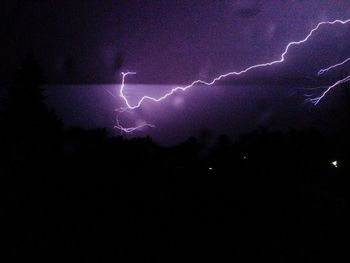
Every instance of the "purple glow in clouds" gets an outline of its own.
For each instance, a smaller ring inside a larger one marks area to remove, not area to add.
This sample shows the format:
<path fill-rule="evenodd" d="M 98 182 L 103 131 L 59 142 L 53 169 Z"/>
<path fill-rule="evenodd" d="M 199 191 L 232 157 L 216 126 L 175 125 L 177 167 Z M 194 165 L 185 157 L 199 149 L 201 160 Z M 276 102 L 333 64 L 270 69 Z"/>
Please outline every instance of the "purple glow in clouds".
<path fill-rule="evenodd" d="M 125 89 L 125 80 L 127 76 L 137 74 L 133 72 L 122 73 L 122 80 L 119 95 L 125 103 L 125 107 L 121 107 L 116 110 L 117 114 L 117 125 L 114 127 L 122 132 L 129 133 L 147 127 L 156 127 L 152 124 L 144 123 L 131 127 L 123 127 L 119 120 L 119 114 L 125 113 L 140 108 L 144 102 L 148 101 L 153 102 L 159 102 L 164 100 L 171 96 L 178 91 L 185 91 L 193 87 L 198 84 L 209 86 L 213 85 L 220 80 L 221 80 L 230 76 L 238 76 L 249 72 L 255 69 L 273 66 L 274 65 L 283 63 L 286 59 L 286 57 L 291 47 L 301 45 L 307 42 L 322 26 L 339 24 L 344 25 L 350 23 L 350 19 L 346 20 L 340 20 L 339 19 L 332 21 L 324 21 L 317 24 L 317 26 L 312 29 L 304 39 L 288 43 L 279 59 L 274 61 L 250 66 L 243 70 L 230 72 L 220 75 L 209 82 L 198 79 L 186 86 L 181 87 L 179 86 L 172 89 L 170 91 L 159 97 L 146 96 L 142 96 L 140 100 L 135 104 L 131 104 L 124 93 Z M 333 88 L 350 81 L 350 75 L 326 88 L 324 92 L 320 96 L 313 98 L 308 98 L 307 101 L 317 105 Z M 320 70 L 317 74 L 322 75 L 328 71 L 341 66 L 350 61 L 350 57 L 344 61 L 338 64 L 333 65 L 325 69 Z"/>

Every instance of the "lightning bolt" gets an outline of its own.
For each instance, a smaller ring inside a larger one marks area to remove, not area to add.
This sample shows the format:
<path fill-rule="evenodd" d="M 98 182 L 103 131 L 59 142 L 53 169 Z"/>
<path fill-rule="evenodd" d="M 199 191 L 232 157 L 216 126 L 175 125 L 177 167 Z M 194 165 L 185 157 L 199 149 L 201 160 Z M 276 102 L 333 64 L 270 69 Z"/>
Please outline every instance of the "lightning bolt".
<path fill-rule="evenodd" d="M 334 88 L 342 84 L 346 83 L 350 81 L 350 75 L 346 77 L 345 78 L 338 81 L 332 85 L 326 88 L 324 92 L 322 92 L 320 96 L 315 98 L 309 98 L 305 100 L 308 102 L 310 102 L 316 106 L 318 104 L 319 104 L 322 99 Z"/>
<path fill-rule="evenodd" d="M 331 70 L 344 65 L 348 62 L 350 61 L 350 58 L 347 58 L 347 59 L 340 63 L 336 64 L 324 69 L 321 69 L 318 73 L 318 75 L 324 75 L 322 74 L 326 73 Z"/>
<path fill-rule="evenodd" d="M 133 131 L 139 130 L 145 127 L 155 128 L 155 125 L 146 123 L 133 127 L 126 128 L 121 125 L 119 119 L 118 115 L 116 121 L 117 122 L 115 126 L 114 127 L 115 129 L 119 129 L 121 132 L 130 133 L 135 132 Z"/>
<path fill-rule="evenodd" d="M 332 85 L 328 87 L 326 87 L 324 92 L 322 92 L 320 96 L 314 98 L 310 98 L 306 99 L 306 101 L 311 103 L 315 105 L 315 106 L 320 103 L 321 100 L 333 89 L 338 86 L 346 83 L 350 81 L 350 75 L 346 77 L 340 80 L 339 80 Z M 344 65 L 350 61 L 350 58 L 347 58 L 347 59 L 337 64 L 332 65 L 327 68 L 323 69 L 321 69 L 318 73 L 319 76 L 329 72 L 330 71 L 334 69 Z"/>
<path fill-rule="evenodd" d="M 350 23 L 350 19 L 346 20 L 340 20 L 339 19 L 332 21 L 324 21 L 317 24 L 314 28 L 310 30 L 306 37 L 298 41 L 289 42 L 285 48 L 279 59 L 269 62 L 250 66 L 240 71 L 233 71 L 220 75 L 209 82 L 198 79 L 186 86 L 179 86 L 172 89 L 167 93 L 160 97 L 143 96 L 136 104 L 132 105 L 124 94 L 125 86 L 125 78 L 129 75 L 137 74 L 133 72 L 122 73 L 122 80 L 119 95 L 125 103 L 125 107 L 122 107 L 116 110 L 118 113 L 122 113 L 128 110 L 134 110 L 140 108 L 144 102 L 148 101 L 153 102 L 159 102 L 164 100 L 171 96 L 176 92 L 181 91 L 185 91 L 193 87 L 198 84 L 201 84 L 207 86 L 211 86 L 223 79 L 232 76 L 237 76 L 245 74 L 253 70 L 261 68 L 270 67 L 285 62 L 287 54 L 292 47 L 301 45 L 307 42 L 322 26 L 339 24 L 344 25 Z M 350 76 L 338 81 L 329 87 L 317 98 L 308 99 L 308 101 L 316 105 L 327 95 L 327 93 L 337 86 L 350 81 Z M 133 132 L 144 127 L 154 127 L 154 125 L 146 123 L 142 125 L 135 127 L 126 128 L 120 125 L 118 114 L 116 128 L 123 132 L 128 133 Z M 321 75 L 337 67 L 341 66 L 350 61 L 350 57 L 344 61 L 338 64 L 330 66 L 329 68 L 322 69 L 317 73 Z"/>

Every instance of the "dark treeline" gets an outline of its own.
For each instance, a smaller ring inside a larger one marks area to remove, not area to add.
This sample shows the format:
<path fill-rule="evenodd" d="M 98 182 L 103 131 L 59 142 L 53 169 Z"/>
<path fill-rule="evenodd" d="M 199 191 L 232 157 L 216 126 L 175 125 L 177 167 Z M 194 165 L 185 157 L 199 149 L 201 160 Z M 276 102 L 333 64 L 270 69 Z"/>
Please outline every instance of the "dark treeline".
<path fill-rule="evenodd" d="M 32 58 L 28 58 L 23 64 L 4 104 L 4 110 L 1 114 L 1 139 L 2 162 L 1 167 L 2 191 L 5 195 L 4 215 L 8 232 L 6 241 L 11 259 L 5 262 L 21 262 L 25 261 L 46 262 L 147 262 L 209 261 L 214 262 L 261 262 L 265 260 L 276 262 L 348 262 L 350 221 L 349 162 L 349 152 L 350 140 L 345 131 L 338 138 L 326 138 L 316 130 L 291 131 L 287 133 L 274 132 L 261 128 L 232 142 L 227 136 L 221 136 L 211 148 L 194 137 L 174 147 L 161 147 L 148 138 L 126 140 L 121 137 L 112 137 L 103 129 L 86 131 L 81 129 L 62 130 L 62 125 L 54 113 L 47 108 L 40 88 L 43 81 L 39 68 Z"/>

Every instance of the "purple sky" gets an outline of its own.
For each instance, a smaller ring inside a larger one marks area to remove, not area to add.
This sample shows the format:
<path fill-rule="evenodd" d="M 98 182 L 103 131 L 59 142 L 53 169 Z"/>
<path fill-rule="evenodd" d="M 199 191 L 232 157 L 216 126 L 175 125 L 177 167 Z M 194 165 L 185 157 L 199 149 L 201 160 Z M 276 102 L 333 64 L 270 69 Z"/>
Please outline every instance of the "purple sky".
<path fill-rule="evenodd" d="M 150 1 L 132 0 L 125 1 L 111 0 L 100 1 L 96 0 L 73 1 L 63 0 L 40 1 L 36 0 L 6 0 L 1 3 L 0 15 L 2 42 L 0 53 L 2 60 L 0 74 L 2 82 L 8 80 L 13 70 L 27 53 L 33 53 L 44 65 L 51 82 L 92 83 L 114 83 L 119 80 L 118 69 L 138 71 L 138 76 L 132 80 L 139 83 L 157 84 L 155 83 L 184 84 L 198 78 L 210 78 L 220 73 L 237 69 L 259 62 L 268 61 L 278 56 L 287 42 L 300 38 L 318 22 L 327 19 L 350 18 L 350 2 L 346 0 L 309 0 L 305 1 L 299 0 L 223 0 L 219 1 L 205 0 L 184 1 L 174 0 L 161 1 L 157 0 Z M 321 54 L 332 59 L 334 54 Z M 343 49 L 337 53 L 341 58 Z"/>
<path fill-rule="evenodd" d="M 136 71 L 138 74 L 127 79 L 126 94 L 136 101 L 144 94 L 163 95 L 176 84 L 185 85 L 196 79 L 210 80 L 223 73 L 240 70 L 257 63 L 264 63 L 278 59 L 288 42 L 303 39 L 320 20 L 350 19 L 350 2 L 346 0 L 263 0 L 227 0 L 215 1 L 203 0 L 185 1 L 175 0 L 129 1 L 107 0 L 61 1 L 13 0 L 3 2 L 0 11 L 0 32 L 3 37 L 0 52 L 0 82 L 9 82 L 12 74 L 26 54 L 33 54 L 43 66 L 49 84 L 58 84 L 48 89 L 49 101 L 67 123 L 88 127 L 113 127 L 114 109 L 123 106 L 122 101 L 112 98 L 105 90 L 107 86 L 64 86 L 59 84 L 93 84 L 120 83 L 120 71 Z M 304 94 L 308 92 L 307 87 L 315 87 L 329 83 L 349 72 L 350 64 L 320 79 L 316 74 L 319 69 L 341 61 L 349 56 L 350 46 L 350 26 L 324 27 L 307 45 L 292 49 L 285 64 L 252 72 L 242 77 L 229 78 L 222 82 L 226 87 L 212 88 L 197 87 L 189 92 L 178 94 L 159 104 L 146 103 L 141 109 L 122 118 L 126 125 L 146 121 L 156 124 L 158 128 L 145 130 L 141 135 L 150 135 L 165 143 L 182 140 L 204 129 L 235 134 L 253 129 L 259 125 L 281 128 L 313 126 L 336 127 L 335 123 L 341 121 L 341 90 L 336 91 L 322 106 L 316 109 L 304 103 Z M 118 85 L 107 87 L 112 92 L 118 92 Z"/>

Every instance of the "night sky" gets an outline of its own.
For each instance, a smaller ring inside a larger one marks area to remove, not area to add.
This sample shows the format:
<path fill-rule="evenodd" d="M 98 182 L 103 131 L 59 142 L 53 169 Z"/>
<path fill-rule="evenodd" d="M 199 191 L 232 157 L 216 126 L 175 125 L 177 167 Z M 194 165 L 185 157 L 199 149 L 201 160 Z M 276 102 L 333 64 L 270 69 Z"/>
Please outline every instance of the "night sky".
<path fill-rule="evenodd" d="M 122 106 L 122 102 L 110 96 L 106 90 L 117 94 L 121 71 L 136 71 L 138 75 L 128 78 L 128 83 L 134 84 L 125 92 L 136 101 L 143 95 L 162 95 L 174 85 L 186 85 L 196 79 L 210 80 L 223 73 L 243 69 L 248 66 L 278 59 L 288 42 L 301 39 L 320 21 L 350 18 L 350 1 L 291 0 L 243 1 L 211 1 L 207 0 L 193 1 L 116 1 L 111 0 L 59 1 L 18 0 L 14 1 L 3 1 L 0 11 L 2 46 L 0 53 L 2 60 L 0 67 L 0 79 L 2 83 L 10 82 L 14 72 L 27 53 L 34 55 L 42 65 L 49 85 L 56 85 L 55 91 L 49 91 L 49 101 L 66 120 L 75 119 L 75 123 L 84 126 L 98 126 L 113 127 L 114 117 L 113 109 Z M 309 93 L 307 88 L 328 85 L 350 71 L 348 65 L 325 77 L 319 78 L 316 73 L 319 69 L 338 62 L 349 56 L 350 26 L 325 27 L 308 43 L 291 51 L 285 64 L 253 72 L 242 77 L 227 78 L 220 84 L 226 87 L 218 89 L 203 88 L 174 96 L 159 105 L 148 103 L 138 111 L 122 118 L 129 125 L 145 121 L 155 122 L 157 129 L 144 131 L 141 135 L 151 135 L 162 140 L 182 139 L 204 129 L 232 133 L 252 129 L 259 125 L 268 125 L 285 128 L 304 125 L 312 120 L 312 125 L 320 125 L 328 129 L 331 124 L 321 120 L 327 115 L 329 119 L 341 109 L 341 87 L 321 106 L 314 110 L 311 105 L 305 105 L 304 95 Z M 67 86 L 57 93 L 57 86 L 65 84 L 95 84 L 95 90 L 89 96 L 89 88 L 81 89 Z M 115 84 L 115 86 L 96 86 L 101 84 Z M 333 113 L 328 116 L 331 108 Z"/>
<path fill-rule="evenodd" d="M 7 231 L 1 233 L 11 262 L 180 262 L 188 260 L 192 262 L 310 262 L 349 263 L 350 212 L 350 0 L 0 0 L 0 182 L 3 203 L 1 209 Z"/>
<path fill-rule="evenodd" d="M 9 62 L 10 66 L 2 64 L 0 73 L 5 75 L 28 53 L 32 53 L 40 59 L 50 75 L 52 82 L 68 81 L 67 71 L 72 70 L 72 81 L 79 83 L 116 83 L 115 69 L 120 67 L 138 72 L 137 82 L 153 84 L 157 83 L 180 84 L 188 82 L 198 77 L 210 77 L 222 72 L 243 68 L 250 64 L 275 58 L 289 41 L 303 37 L 315 24 L 322 20 L 345 19 L 350 17 L 350 4 L 347 0 L 341 1 L 211 1 L 207 0 L 193 1 L 99 1 L 95 0 L 77 1 L 53 1 L 20 0 L 16 1 L 3 1 L 0 13 L 2 40 L 1 56 L 3 61 Z M 343 53 L 329 53 L 325 54 L 330 62 Z M 340 49 L 347 42 L 338 43 L 332 40 L 333 48 Z M 66 65 L 71 60 L 71 69 Z"/>

